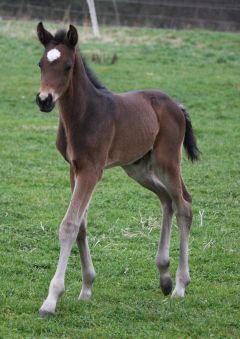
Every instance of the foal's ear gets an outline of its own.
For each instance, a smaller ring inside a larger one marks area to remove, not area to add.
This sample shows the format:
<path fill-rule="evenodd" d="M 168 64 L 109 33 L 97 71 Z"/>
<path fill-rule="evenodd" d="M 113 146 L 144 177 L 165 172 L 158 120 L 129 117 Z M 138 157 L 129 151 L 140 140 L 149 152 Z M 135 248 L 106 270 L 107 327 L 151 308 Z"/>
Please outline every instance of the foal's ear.
<path fill-rule="evenodd" d="M 77 30 L 74 26 L 70 24 L 69 29 L 67 33 L 67 38 L 69 42 L 72 47 L 75 47 L 78 41 L 78 34 Z"/>
<path fill-rule="evenodd" d="M 46 30 L 45 29 L 42 22 L 38 22 L 40 23 L 37 26 L 37 32 L 39 41 L 45 46 L 53 39 L 53 35 L 49 32 Z"/>

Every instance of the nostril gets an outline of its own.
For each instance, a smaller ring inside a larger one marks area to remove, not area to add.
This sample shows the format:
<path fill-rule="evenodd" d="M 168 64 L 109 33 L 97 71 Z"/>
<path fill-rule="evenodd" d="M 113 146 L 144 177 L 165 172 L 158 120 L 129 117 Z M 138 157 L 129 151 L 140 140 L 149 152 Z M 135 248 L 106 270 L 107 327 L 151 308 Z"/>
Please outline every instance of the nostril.
<path fill-rule="evenodd" d="M 48 99 L 50 102 L 52 99 L 52 94 L 48 94 L 47 100 Z"/>
<path fill-rule="evenodd" d="M 51 94 L 48 94 L 47 98 L 45 100 L 46 105 L 50 105 L 52 102 L 53 97 L 52 96 Z"/>
<path fill-rule="evenodd" d="M 36 102 L 38 106 L 39 106 L 41 111 L 45 112 L 49 112 L 53 109 L 54 105 L 53 95 L 50 93 L 44 92 L 40 92 L 36 94 Z"/>
<path fill-rule="evenodd" d="M 36 98 L 36 103 L 39 104 L 40 103 L 40 99 L 39 94 L 41 93 L 37 93 Z"/>

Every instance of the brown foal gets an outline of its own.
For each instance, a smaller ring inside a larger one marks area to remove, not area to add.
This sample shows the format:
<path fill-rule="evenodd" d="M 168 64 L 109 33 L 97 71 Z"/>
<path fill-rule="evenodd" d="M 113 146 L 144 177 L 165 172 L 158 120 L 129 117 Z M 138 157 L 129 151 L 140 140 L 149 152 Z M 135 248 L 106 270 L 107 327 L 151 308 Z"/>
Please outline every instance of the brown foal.
<path fill-rule="evenodd" d="M 82 288 L 79 298 L 85 300 L 90 298 L 95 273 L 86 236 L 87 210 L 93 192 L 105 168 L 120 165 L 131 178 L 157 195 L 162 204 L 163 216 L 161 235 L 156 257 L 156 263 L 160 273 L 160 283 L 162 291 L 166 295 L 172 291 L 172 282 L 169 272 L 169 252 L 170 232 L 173 213 L 175 213 L 180 232 L 180 257 L 176 277 L 176 284 L 171 296 L 184 296 L 185 288 L 190 281 L 188 262 L 188 240 L 192 219 L 191 197 L 184 184 L 180 172 L 181 148 L 183 143 L 189 158 L 193 161 L 198 159 L 199 154 L 190 119 L 184 108 L 159 91 L 134 91 L 122 94 L 114 94 L 101 85 L 87 67 L 76 46 L 78 41 L 78 34 L 76 28 L 70 24 L 68 32 L 61 30 L 53 36 L 39 23 L 37 28 L 38 38 L 45 48 L 44 53 L 39 63 L 41 70 L 41 87 L 36 99 L 41 111 L 50 112 L 58 100 L 60 117 L 56 144 L 59 151 L 70 165 L 70 180 L 72 191 L 72 197 L 66 213 L 60 226 L 59 235 L 61 248 L 56 272 L 50 284 L 48 296 L 40 309 L 40 315 L 54 314 L 58 298 L 64 291 L 64 280 L 68 259 L 75 240 L 79 248 L 82 271 Z"/>

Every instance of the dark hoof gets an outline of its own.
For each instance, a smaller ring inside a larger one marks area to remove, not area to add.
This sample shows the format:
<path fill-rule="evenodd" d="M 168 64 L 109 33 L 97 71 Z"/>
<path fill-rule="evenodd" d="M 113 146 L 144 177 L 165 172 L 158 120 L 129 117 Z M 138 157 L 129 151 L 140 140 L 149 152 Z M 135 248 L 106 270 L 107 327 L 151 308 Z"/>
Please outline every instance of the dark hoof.
<path fill-rule="evenodd" d="M 169 295 L 171 293 L 173 285 L 172 286 L 172 281 L 170 277 L 163 277 L 165 278 L 160 278 L 160 286 L 162 291 L 164 295 Z"/>
<path fill-rule="evenodd" d="M 41 318 L 45 318 L 54 316 L 55 314 L 56 313 L 49 312 L 45 310 L 41 310 L 41 308 L 39 311 L 39 315 Z"/>

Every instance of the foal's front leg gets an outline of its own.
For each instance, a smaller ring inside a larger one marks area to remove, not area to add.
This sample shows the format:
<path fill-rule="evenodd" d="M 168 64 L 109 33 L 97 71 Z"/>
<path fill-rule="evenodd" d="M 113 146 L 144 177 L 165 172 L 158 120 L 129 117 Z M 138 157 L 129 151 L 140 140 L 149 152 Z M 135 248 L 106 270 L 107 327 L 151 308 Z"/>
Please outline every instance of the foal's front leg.
<path fill-rule="evenodd" d="M 79 249 L 80 261 L 81 265 L 82 277 L 82 288 L 79 296 L 79 300 L 86 300 L 90 299 L 92 292 L 92 285 L 96 275 L 94 267 L 92 262 L 87 236 L 87 209 L 81 222 L 79 230 L 76 241 Z M 70 170 L 70 180 L 71 190 L 74 191 L 75 181 L 75 177 L 73 169 L 71 165 Z"/>
<path fill-rule="evenodd" d="M 100 177 L 98 174 L 90 170 L 79 173 L 76 175 L 74 188 L 71 200 L 68 209 L 59 229 L 60 251 L 59 260 L 55 274 L 51 281 L 49 288 L 48 296 L 41 307 L 39 312 L 41 316 L 55 313 L 56 304 L 58 299 L 64 291 L 64 278 L 68 260 L 71 250 L 73 244 L 76 240 L 79 230 L 80 225 L 84 217 L 85 212 L 88 206 L 94 188 Z"/>

